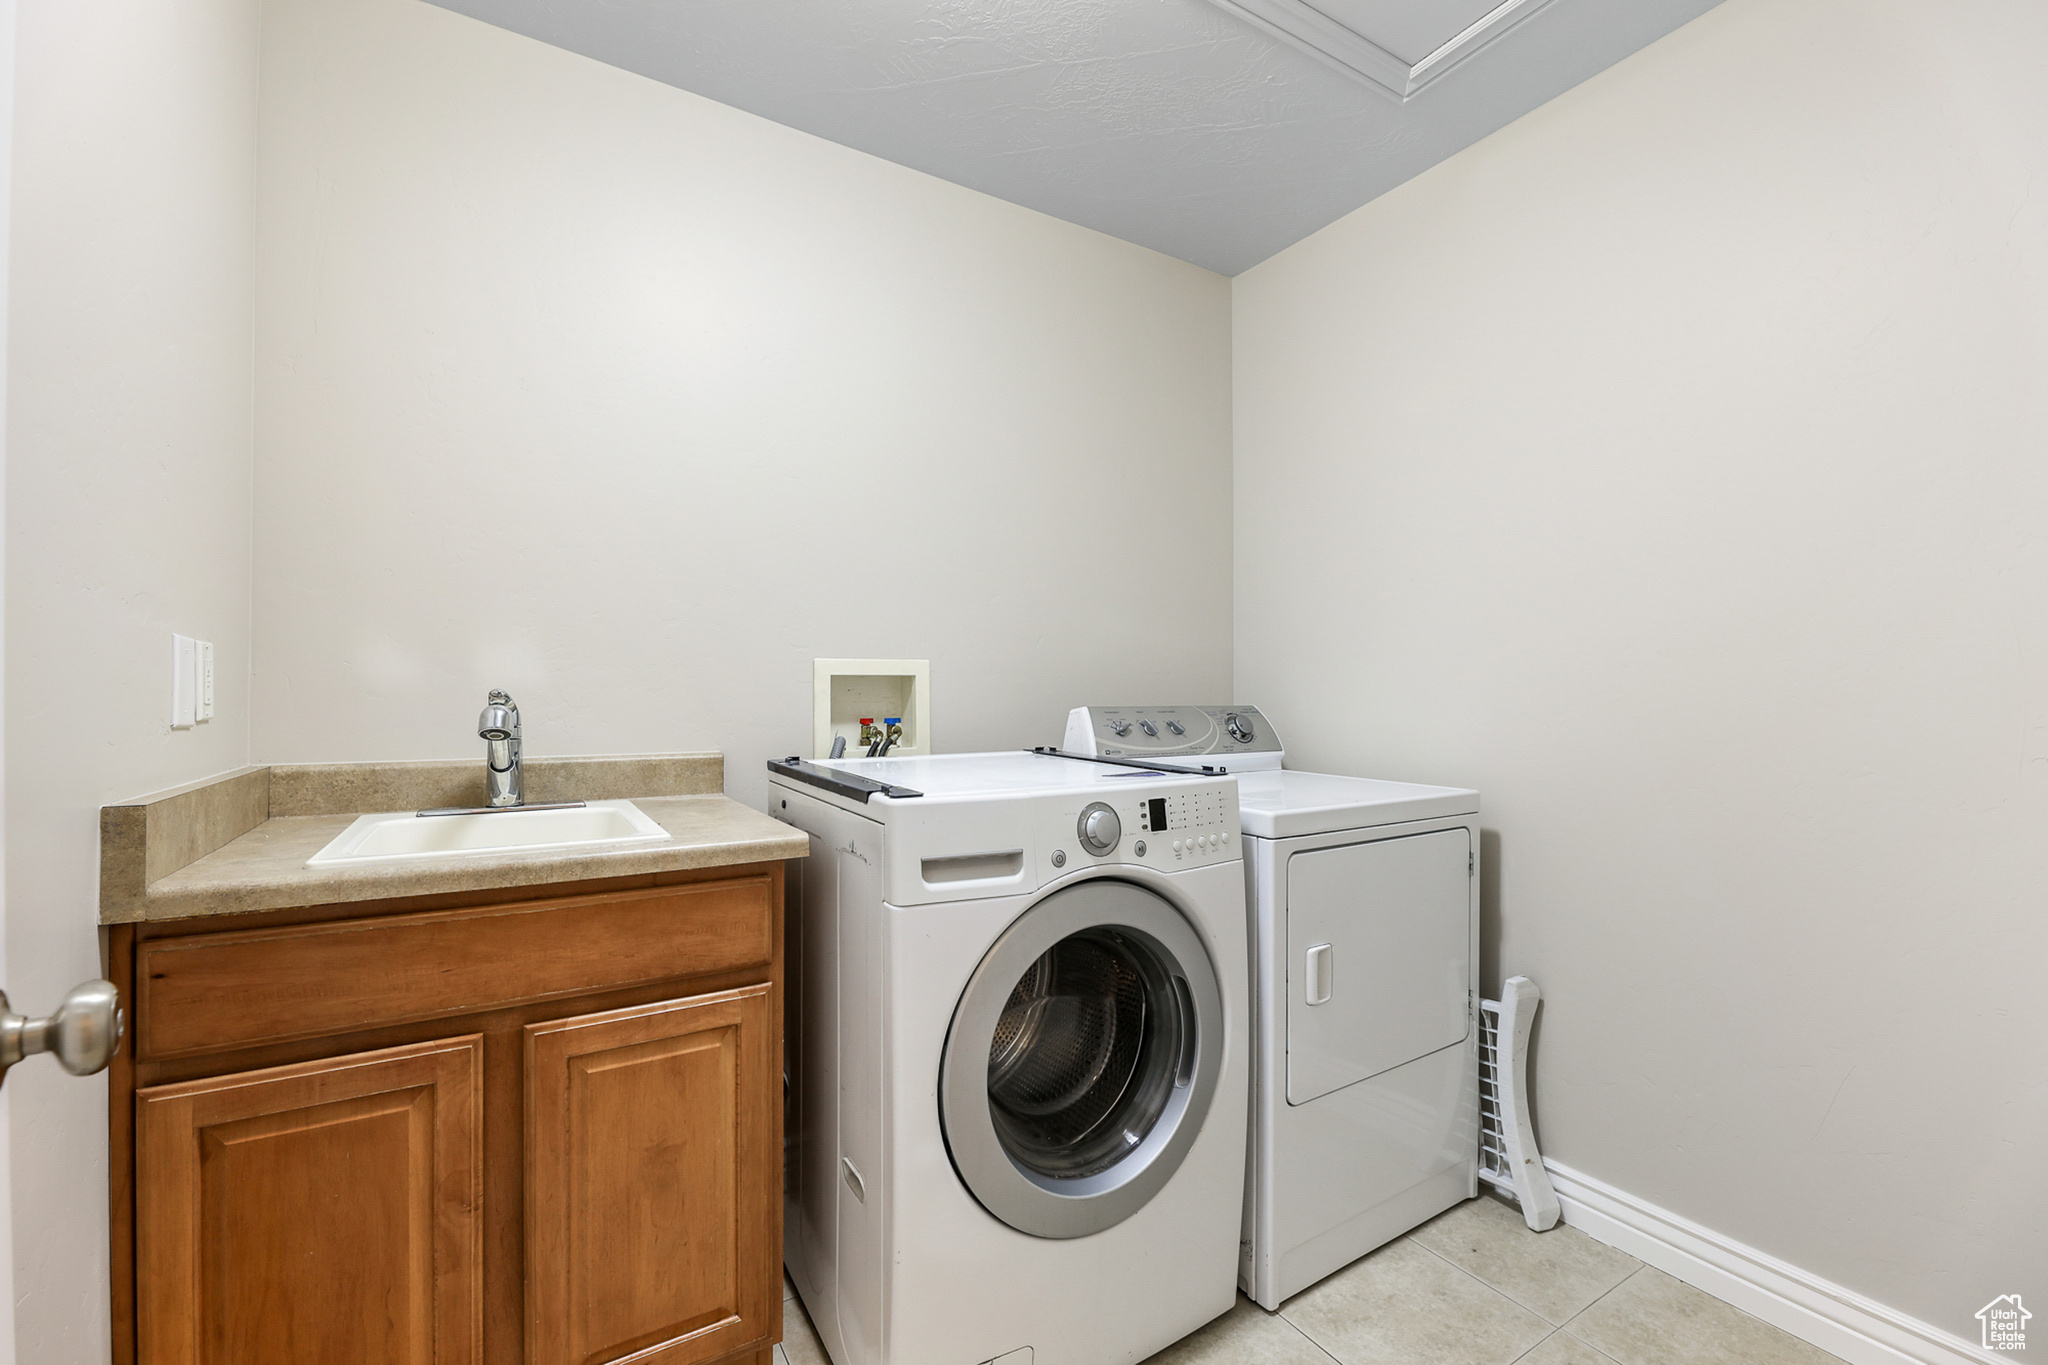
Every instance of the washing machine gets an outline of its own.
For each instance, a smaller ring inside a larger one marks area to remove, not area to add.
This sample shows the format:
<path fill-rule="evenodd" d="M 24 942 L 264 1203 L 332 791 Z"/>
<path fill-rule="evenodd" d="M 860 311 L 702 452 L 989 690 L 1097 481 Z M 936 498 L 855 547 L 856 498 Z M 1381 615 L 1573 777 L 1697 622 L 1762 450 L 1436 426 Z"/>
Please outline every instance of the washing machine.
<path fill-rule="evenodd" d="M 1478 1106 L 1478 792 L 1464 789 L 1391 782 L 1286 769 L 1284 748 L 1269 719 L 1252 706 L 1081 707 L 1070 713 L 1063 750 L 1108 758 L 1224 768 L 1236 778 L 1247 884 L 1253 1025 L 1251 1125 L 1242 1212 L 1240 1286 L 1267 1309 L 1477 1192 Z"/>
<path fill-rule="evenodd" d="M 1233 1306 L 1247 1114 L 1248 972 L 1237 794 L 1229 778 L 1016 752 L 771 764 L 770 812 L 810 835 L 810 855 L 795 867 L 786 945 L 789 984 L 785 1261 L 835 1365 L 1115 1365 L 1142 1360 Z"/>

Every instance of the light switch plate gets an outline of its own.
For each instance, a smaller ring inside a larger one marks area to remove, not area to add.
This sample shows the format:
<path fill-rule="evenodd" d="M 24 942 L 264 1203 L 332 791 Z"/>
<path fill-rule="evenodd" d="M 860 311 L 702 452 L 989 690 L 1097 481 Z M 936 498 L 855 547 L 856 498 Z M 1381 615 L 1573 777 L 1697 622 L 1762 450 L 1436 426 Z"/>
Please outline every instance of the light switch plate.
<path fill-rule="evenodd" d="M 214 644 L 209 641 L 199 641 L 197 647 L 197 720 L 202 723 L 212 720 L 214 713 Z"/>
<path fill-rule="evenodd" d="M 171 729 L 191 729 L 196 721 L 197 668 L 197 641 L 191 637 L 173 634 L 173 663 Z"/>

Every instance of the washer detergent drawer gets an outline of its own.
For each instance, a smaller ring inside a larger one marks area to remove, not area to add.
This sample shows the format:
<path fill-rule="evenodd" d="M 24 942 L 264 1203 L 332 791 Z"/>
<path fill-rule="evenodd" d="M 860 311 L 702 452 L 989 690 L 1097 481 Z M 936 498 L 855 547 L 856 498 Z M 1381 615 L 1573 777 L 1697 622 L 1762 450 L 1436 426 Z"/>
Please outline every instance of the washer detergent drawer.
<path fill-rule="evenodd" d="M 1285 870 L 1287 958 L 1287 1100 L 1300 1105 L 1463 1040 L 1471 1026 L 1470 835 L 1460 828 L 1292 854 Z"/>

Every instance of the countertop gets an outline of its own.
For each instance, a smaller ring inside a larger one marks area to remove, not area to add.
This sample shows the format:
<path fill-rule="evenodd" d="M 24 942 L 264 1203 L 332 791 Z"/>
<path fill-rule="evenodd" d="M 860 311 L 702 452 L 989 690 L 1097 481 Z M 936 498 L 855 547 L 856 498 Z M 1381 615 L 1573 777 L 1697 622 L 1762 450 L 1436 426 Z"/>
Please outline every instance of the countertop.
<path fill-rule="evenodd" d="M 271 769 L 246 770 L 102 811 L 102 923 L 161 921 L 453 892 L 509 888 L 781 860 L 808 854 L 806 834 L 710 789 L 652 796 L 636 789 L 653 781 L 669 786 L 702 786 L 722 779 L 722 758 L 715 754 L 650 759 L 574 760 L 579 792 L 549 792 L 550 799 L 630 799 L 672 836 L 665 844 L 521 854 L 462 855 L 353 866 L 309 868 L 305 862 L 349 826 L 358 814 L 395 808 L 378 800 L 361 811 L 273 814 L 325 803 L 302 798 L 307 785 L 359 798 L 404 788 L 364 786 L 365 765 L 334 765 L 332 784 L 316 769 L 279 770 L 273 802 Z M 399 777 L 416 785 L 424 765 L 387 765 Z"/>

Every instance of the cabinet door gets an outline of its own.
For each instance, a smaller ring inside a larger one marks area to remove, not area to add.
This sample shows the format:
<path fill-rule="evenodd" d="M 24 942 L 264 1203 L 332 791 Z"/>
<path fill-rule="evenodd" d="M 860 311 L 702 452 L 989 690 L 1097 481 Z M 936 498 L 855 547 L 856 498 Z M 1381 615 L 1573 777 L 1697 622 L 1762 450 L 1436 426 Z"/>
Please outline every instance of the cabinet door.
<path fill-rule="evenodd" d="M 137 1239 L 140 1365 L 344 1365 L 474 1365 L 481 1346 L 480 1125 L 482 1041 L 472 1036 L 137 1091 Z"/>
<path fill-rule="evenodd" d="M 778 1335 L 780 1302 L 779 1166 L 775 1040 L 768 985 L 526 1026 L 528 1365 L 595 1365 L 631 1357 L 636 1365 L 680 1365 L 711 1360 Z"/>

